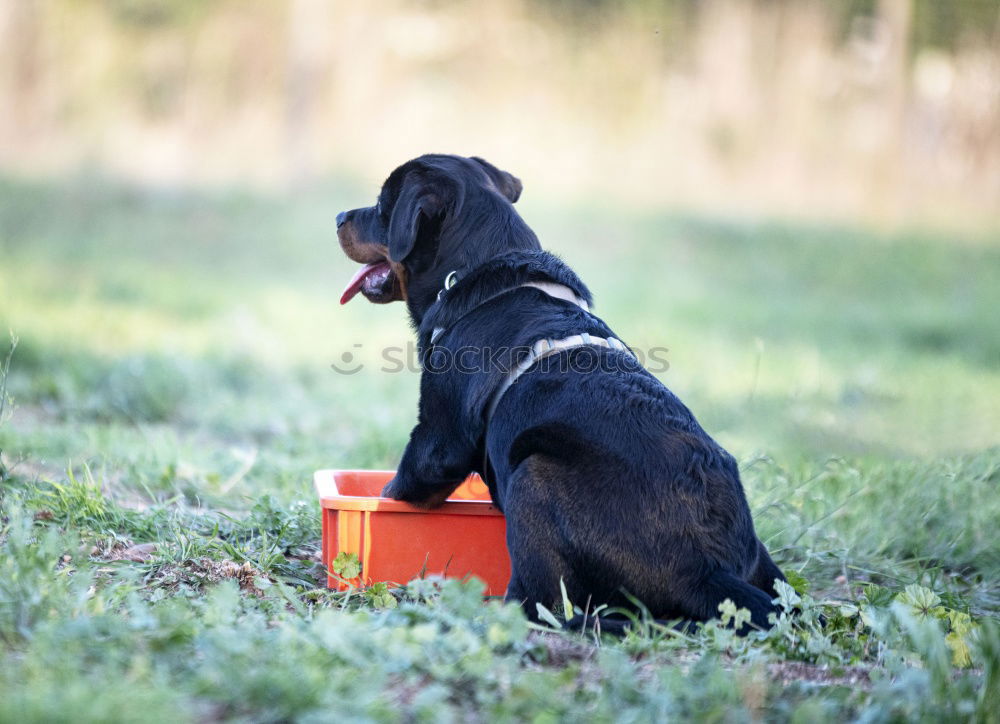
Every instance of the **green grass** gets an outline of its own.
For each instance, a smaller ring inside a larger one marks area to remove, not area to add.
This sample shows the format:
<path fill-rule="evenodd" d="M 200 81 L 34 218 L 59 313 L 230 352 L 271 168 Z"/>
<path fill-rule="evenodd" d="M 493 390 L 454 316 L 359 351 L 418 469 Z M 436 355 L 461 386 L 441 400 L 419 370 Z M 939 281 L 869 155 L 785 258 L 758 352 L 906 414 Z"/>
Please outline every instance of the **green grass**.
<path fill-rule="evenodd" d="M 20 338 L 5 382 L 12 401 L 0 415 L 0 721 L 307 720 L 573 719 L 994 720 L 1000 707 L 1000 546 L 996 546 L 1000 477 L 1000 238 L 950 238 L 613 209 L 548 205 L 528 188 L 520 209 L 547 245 L 577 269 L 595 293 L 598 313 L 639 350 L 666 346 L 670 368 L 659 376 L 691 406 L 707 429 L 738 456 L 759 531 L 804 598 L 800 617 L 741 641 L 718 625 L 686 638 L 646 625 L 620 643 L 533 630 L 517 609 L 482 603 L 475 585 L 417 583 L 402 591 L 340 594 L 324 591 L 317 557 L 319 519 L 309 480 L 318 467 L 394 467 L 415 417 L 418 372 L 384 373 L 383 349 L 412 343 L 402 307 L 335 303 L 352 266 L 337 250 L 332 221 L 337 211 L 365 202 L 373 191 L 335 182 L 288 197 L 139 189 L 90 179 L 37 183 L 0 179 L 0 325 Z M 339 375 L 330 367 L 347 351 L 365 366 L 357 375 Z"/>

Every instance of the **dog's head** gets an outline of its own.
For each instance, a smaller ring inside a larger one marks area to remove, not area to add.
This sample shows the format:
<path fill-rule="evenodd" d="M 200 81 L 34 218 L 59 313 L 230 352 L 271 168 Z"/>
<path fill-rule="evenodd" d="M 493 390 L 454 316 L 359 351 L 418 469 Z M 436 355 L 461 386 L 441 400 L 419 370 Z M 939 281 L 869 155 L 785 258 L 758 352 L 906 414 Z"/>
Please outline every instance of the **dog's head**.
<path fill-rule="evenodd" d="M 520 197 L 522 186 L 520 180 L 481 159 L 437 154 L 418 157 L 394 170 L 383 185 L 376 205 L 343 212 L 337 216 L 337 235 L 344 252 L 351 259 L 364 265 L 347 284 L 340 301 L 343 305 L 359 293 L 378 304 L 404 299 L 417 325 L 451 271 L 465 272 L 506 251 L 540 248 L 537 239 L 511 205 Z"/>

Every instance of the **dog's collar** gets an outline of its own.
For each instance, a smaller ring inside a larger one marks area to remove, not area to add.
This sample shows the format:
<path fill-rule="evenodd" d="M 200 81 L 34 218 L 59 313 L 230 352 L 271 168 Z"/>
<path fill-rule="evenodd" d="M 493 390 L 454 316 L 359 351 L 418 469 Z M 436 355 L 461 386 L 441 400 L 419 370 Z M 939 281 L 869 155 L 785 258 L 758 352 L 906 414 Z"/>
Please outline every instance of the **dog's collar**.
<path fill-rule="evenodd" d="M 472 268 L 453 267 L 456 273 L 443 274 L 441 280 L 448 279 L 450 287 L 440 291 L 440 295 L 420 317 L 418 329 L 418 339 L 422 352 L 425 346 L 431 346 L 430 338 L 434 330 L 439 327 L 450 328 L 460 319 L 484 304 L 528 282 L 547 282 L 567 286 L 574 295 L 592 305 L 590 292 L 577 275 L 556 256 L 540 250 L 521 250 L 508 252 Z"/>
<path fill-rule="evenodd" d="M 509 372 L 502 383 L 493 394 L 487 407 L 485 418 L 487 425 L 501 398 L 512 385 L 539 360 L 556 353 L 578 347 L 593 345 L 600 346 L 624 352 L 630 356 L 634 357 L 629 349 L 618 339 L 597 337 L 584 332 L 558 340 L 547 338 L 536 341 L 530 350 L 528 356 Z M 566 285 L 548 281 L 531 281 L 502 291 L 485 301 L 489 301 L 516 289 L 526 287 L 536 288 L 550 296 L 574 304 L 587 312 L 590 311 L 588 302 Z M 438 293 L 438 300 L 459 281 L 457 271 L 453 270 L 446 277 L 442 288 Z M 435 344 L 445 330 L 445 325 L 433 328 L 430 338 L 431 345 Z"/>
<path fill-rule="evenodd" d="M 520 286 L 527 287 L 535 287 L 553 297 L 565 300 L 577 305 L 585 311 L 590 312 L 589 305 L 586 300 L 582 298 L 566 285 L 552 282 L 526 282 Z"/>
<path fill-rule="evenodd" d="M 589 303 L 566 285 L 552 282 L 531 281 L 505 290 L 485 301 L 490 301 L 495 298 L 521 287 L 534 287 L 555 298 L 569 302 L 578 306 L 585 311 L 590 312 Z M 437 299 L 441 300 L 445 292 L 452 288 L 458 280 L 458 274 L 453 269 L 446 277 L 443 287 L 438 293 Z M 435 344 L 447 327 L 439 326 L 433 329 L 430 338 L 431 345 Z"/>

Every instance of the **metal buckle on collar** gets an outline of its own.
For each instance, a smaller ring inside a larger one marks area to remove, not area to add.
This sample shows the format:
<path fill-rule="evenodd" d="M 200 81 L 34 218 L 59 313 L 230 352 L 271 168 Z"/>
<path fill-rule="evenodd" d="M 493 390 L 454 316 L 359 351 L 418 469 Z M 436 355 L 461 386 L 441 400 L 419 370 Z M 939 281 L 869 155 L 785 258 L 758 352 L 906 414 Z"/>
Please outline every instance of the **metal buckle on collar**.
<path fill-rule="evenodd" d="M 457 270 L 452 270 L 446 275 L 442 289 L 437 294 L 436 301 L 440 301 L 445 291 L 450 290 L 458 280 Z M 445 327 L 436 327 L 432 332 L 430 339 L 430 343 L 433 345 L 445 330 Z"/>
<path fill-rule="evenodd" d="M 457 270 L 452 270 L 447 274 L 442 288 L 437 295 L 437 300 L 440 301 L 444 292 L 452 288 L 458 280 Z"/>

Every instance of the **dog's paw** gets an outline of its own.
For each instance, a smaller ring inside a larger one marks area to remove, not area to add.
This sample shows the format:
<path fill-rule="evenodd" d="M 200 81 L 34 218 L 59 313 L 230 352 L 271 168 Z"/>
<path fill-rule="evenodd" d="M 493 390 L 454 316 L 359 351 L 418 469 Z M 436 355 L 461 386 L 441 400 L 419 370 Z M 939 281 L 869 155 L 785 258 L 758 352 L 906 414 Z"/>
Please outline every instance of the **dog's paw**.
<path fill-rule="evenodd" d="M 382 497 L 396 500 L 400 500 L 402 499 L 399 487 L 397 483 L 397 479 L 394 477 L 382 488 L 380 495 Z"/>
<path fill-rule="evenodd" d="M 381 490 L 381 497 L 402 501 L 419 508 L 426 509 L 436 508 L 443 504 L 454 488 L 450 487 L 437 490 L 427 490 L 420 488 L 407 488 L 400 484 L 396 476 Z"/>

